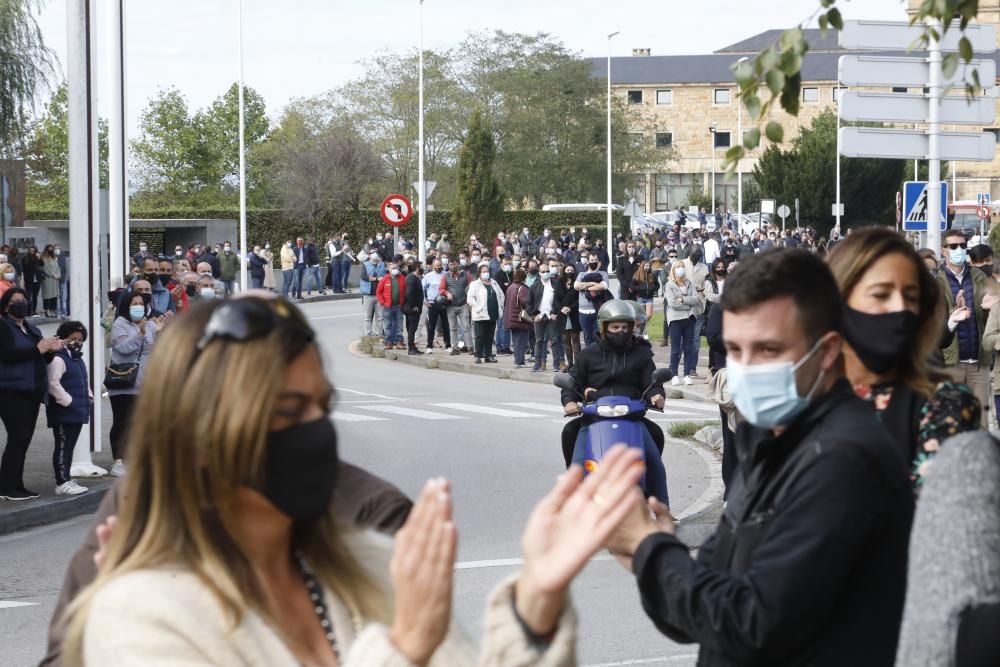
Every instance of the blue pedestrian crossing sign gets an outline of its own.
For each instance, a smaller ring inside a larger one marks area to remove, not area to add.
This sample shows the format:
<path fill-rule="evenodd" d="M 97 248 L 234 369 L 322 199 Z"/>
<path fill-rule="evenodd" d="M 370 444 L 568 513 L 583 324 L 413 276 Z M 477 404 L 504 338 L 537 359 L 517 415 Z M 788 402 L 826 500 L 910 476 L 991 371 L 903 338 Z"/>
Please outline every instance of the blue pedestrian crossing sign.
<path fill-rule="evenodd" d="M 902 219 L 904 231 L 927 231 L 928 193 L 927 187 L 929 183 L 920 181 L 910 181 L 904 183 L 903 210 Z M 945 231 L 947 227 L 947 215 L 948 185 L 947 181 L 942 181 L 940 193 L 941 231 Z"/>

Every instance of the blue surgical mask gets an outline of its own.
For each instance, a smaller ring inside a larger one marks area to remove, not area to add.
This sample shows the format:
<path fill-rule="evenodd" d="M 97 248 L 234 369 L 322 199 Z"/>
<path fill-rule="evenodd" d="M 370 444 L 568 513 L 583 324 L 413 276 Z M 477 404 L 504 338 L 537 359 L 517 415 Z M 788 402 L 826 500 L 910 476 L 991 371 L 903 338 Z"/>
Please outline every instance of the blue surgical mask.
<path fill-rule="evenodd" d="M 794 373 L 819 350 L 823 341 L 821 338 L 797 364 L 787 361 L 746 366 L 730 359 L 727 363 L 727 380 L 735 406 L 748 422 L 760 428 L 771 429 L 788 424 L 807 407 L 826 372 L 821 370 L 806 397 L 799 397 Z"/>
<path fill-rule="evenodd" d="M 962 248 L 958 248 L 949 251 L 949 259 L 951 263 L 957 266 L 961 266 L 966 263 L 967 255 L 966 249 Z"/>
<path fill-rule="evenodd" d="M 134 305 L 129 307 L 129 313 L 130 319 L 134 322 L 138 322 L 142 320 L 145 316 L 146 312 L 145 306 L 141 305 Z"/>

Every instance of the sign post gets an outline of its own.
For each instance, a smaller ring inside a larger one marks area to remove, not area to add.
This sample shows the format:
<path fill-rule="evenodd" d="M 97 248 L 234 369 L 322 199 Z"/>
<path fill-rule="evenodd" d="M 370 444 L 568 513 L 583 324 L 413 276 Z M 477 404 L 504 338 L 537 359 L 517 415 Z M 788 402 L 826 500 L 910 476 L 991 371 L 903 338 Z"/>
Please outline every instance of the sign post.
<path fill-rule="evenodd" d="M 782 233 L 785 234 L 785 228 L 786 218 L 791 214 L 790 208 L 786 205 L 783 204 L 778 208 L 777 213 L 782 221 Z"/>

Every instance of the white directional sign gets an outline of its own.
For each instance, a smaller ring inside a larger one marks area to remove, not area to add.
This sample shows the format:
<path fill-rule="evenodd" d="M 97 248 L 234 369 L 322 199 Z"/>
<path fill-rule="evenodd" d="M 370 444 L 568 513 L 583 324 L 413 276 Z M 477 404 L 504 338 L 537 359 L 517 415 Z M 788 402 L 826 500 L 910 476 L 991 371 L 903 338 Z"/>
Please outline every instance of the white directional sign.
<path fill-rule="evenodd" d="M 838 79 L 842 85 L 855 87 L 876 86 L 909 87 L 924 87 L 930 79 L 930 67 L 928 59 L 921 57 L 851 55 L 840 56 L 838 63 Z M 972 72 L 977 70 L 982 85 L 985 89 L 994 88 L 996 77 L 996 63 L 992 60 L 973 60 L 969 65 L 961 61 L 952 78 L 942 80 L 945 87 L 964 87 L 965 83 L 972 83 Z"/>
<path fill-rule="evenodd" d="M 929 135 L 926 131 L 874 128 L 845 127 L 840 129 L 840 152 L 843 157 L 907 159 L 930 159 Z M 940 154 L 937 159 L 952 161 L 990 161 L 994 159 L 996 139 L 992 133 L 980 132 L 940 132 Z"/>
<path fill-rule="evenodd" d="M 838 41 L 841 48 L 853 50 L 871 51 L 886 50 L 892 51 L 905 50 L 915 46 L 923 33 L 923 26 L 918 24 L 911 25 L 907 22 L 867 21 L 855 20 L 844 22 L 844 27 L 839 33 Z M 970 40 L 974 53 L 992 53 L 996 48 L 995 29 L 993 25 L 983 24 L 969 24 L 963 33 Z M 955 26 L 942 35 L 940 47 L 943 52 L 959 52 L 959 41 L 963 35 Z"/>
<path fill-rule="evenodd" d="M 895 93 L 875 93 L 852 91 L 844 91 L 840 101 L 840 114 L 842 119 L 848 121 L 879 122 L 877 121 L 924 123 L 928 117 L 930 101 L 927 96 Z M 940 122 L 948 124 L 989 125 L 993 123 L 995 118 L 995 100 L 987 97 L 978 97 L 970 100 L 965 97 L 943 97 L 940 101 Z"/>

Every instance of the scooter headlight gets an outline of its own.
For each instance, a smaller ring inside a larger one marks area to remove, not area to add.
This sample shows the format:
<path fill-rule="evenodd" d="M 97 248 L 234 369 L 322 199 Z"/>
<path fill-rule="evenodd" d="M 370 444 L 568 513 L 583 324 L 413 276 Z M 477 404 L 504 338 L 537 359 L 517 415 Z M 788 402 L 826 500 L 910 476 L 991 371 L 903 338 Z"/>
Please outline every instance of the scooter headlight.
<path fill-rule="evenodd" d="M 629 407 L 626 405 L 621 405 L 609 406 L 605 405 L 597 408 L 597 415 L 601 417 L 608 418 L 623 417 L 629 414 Z"/>

